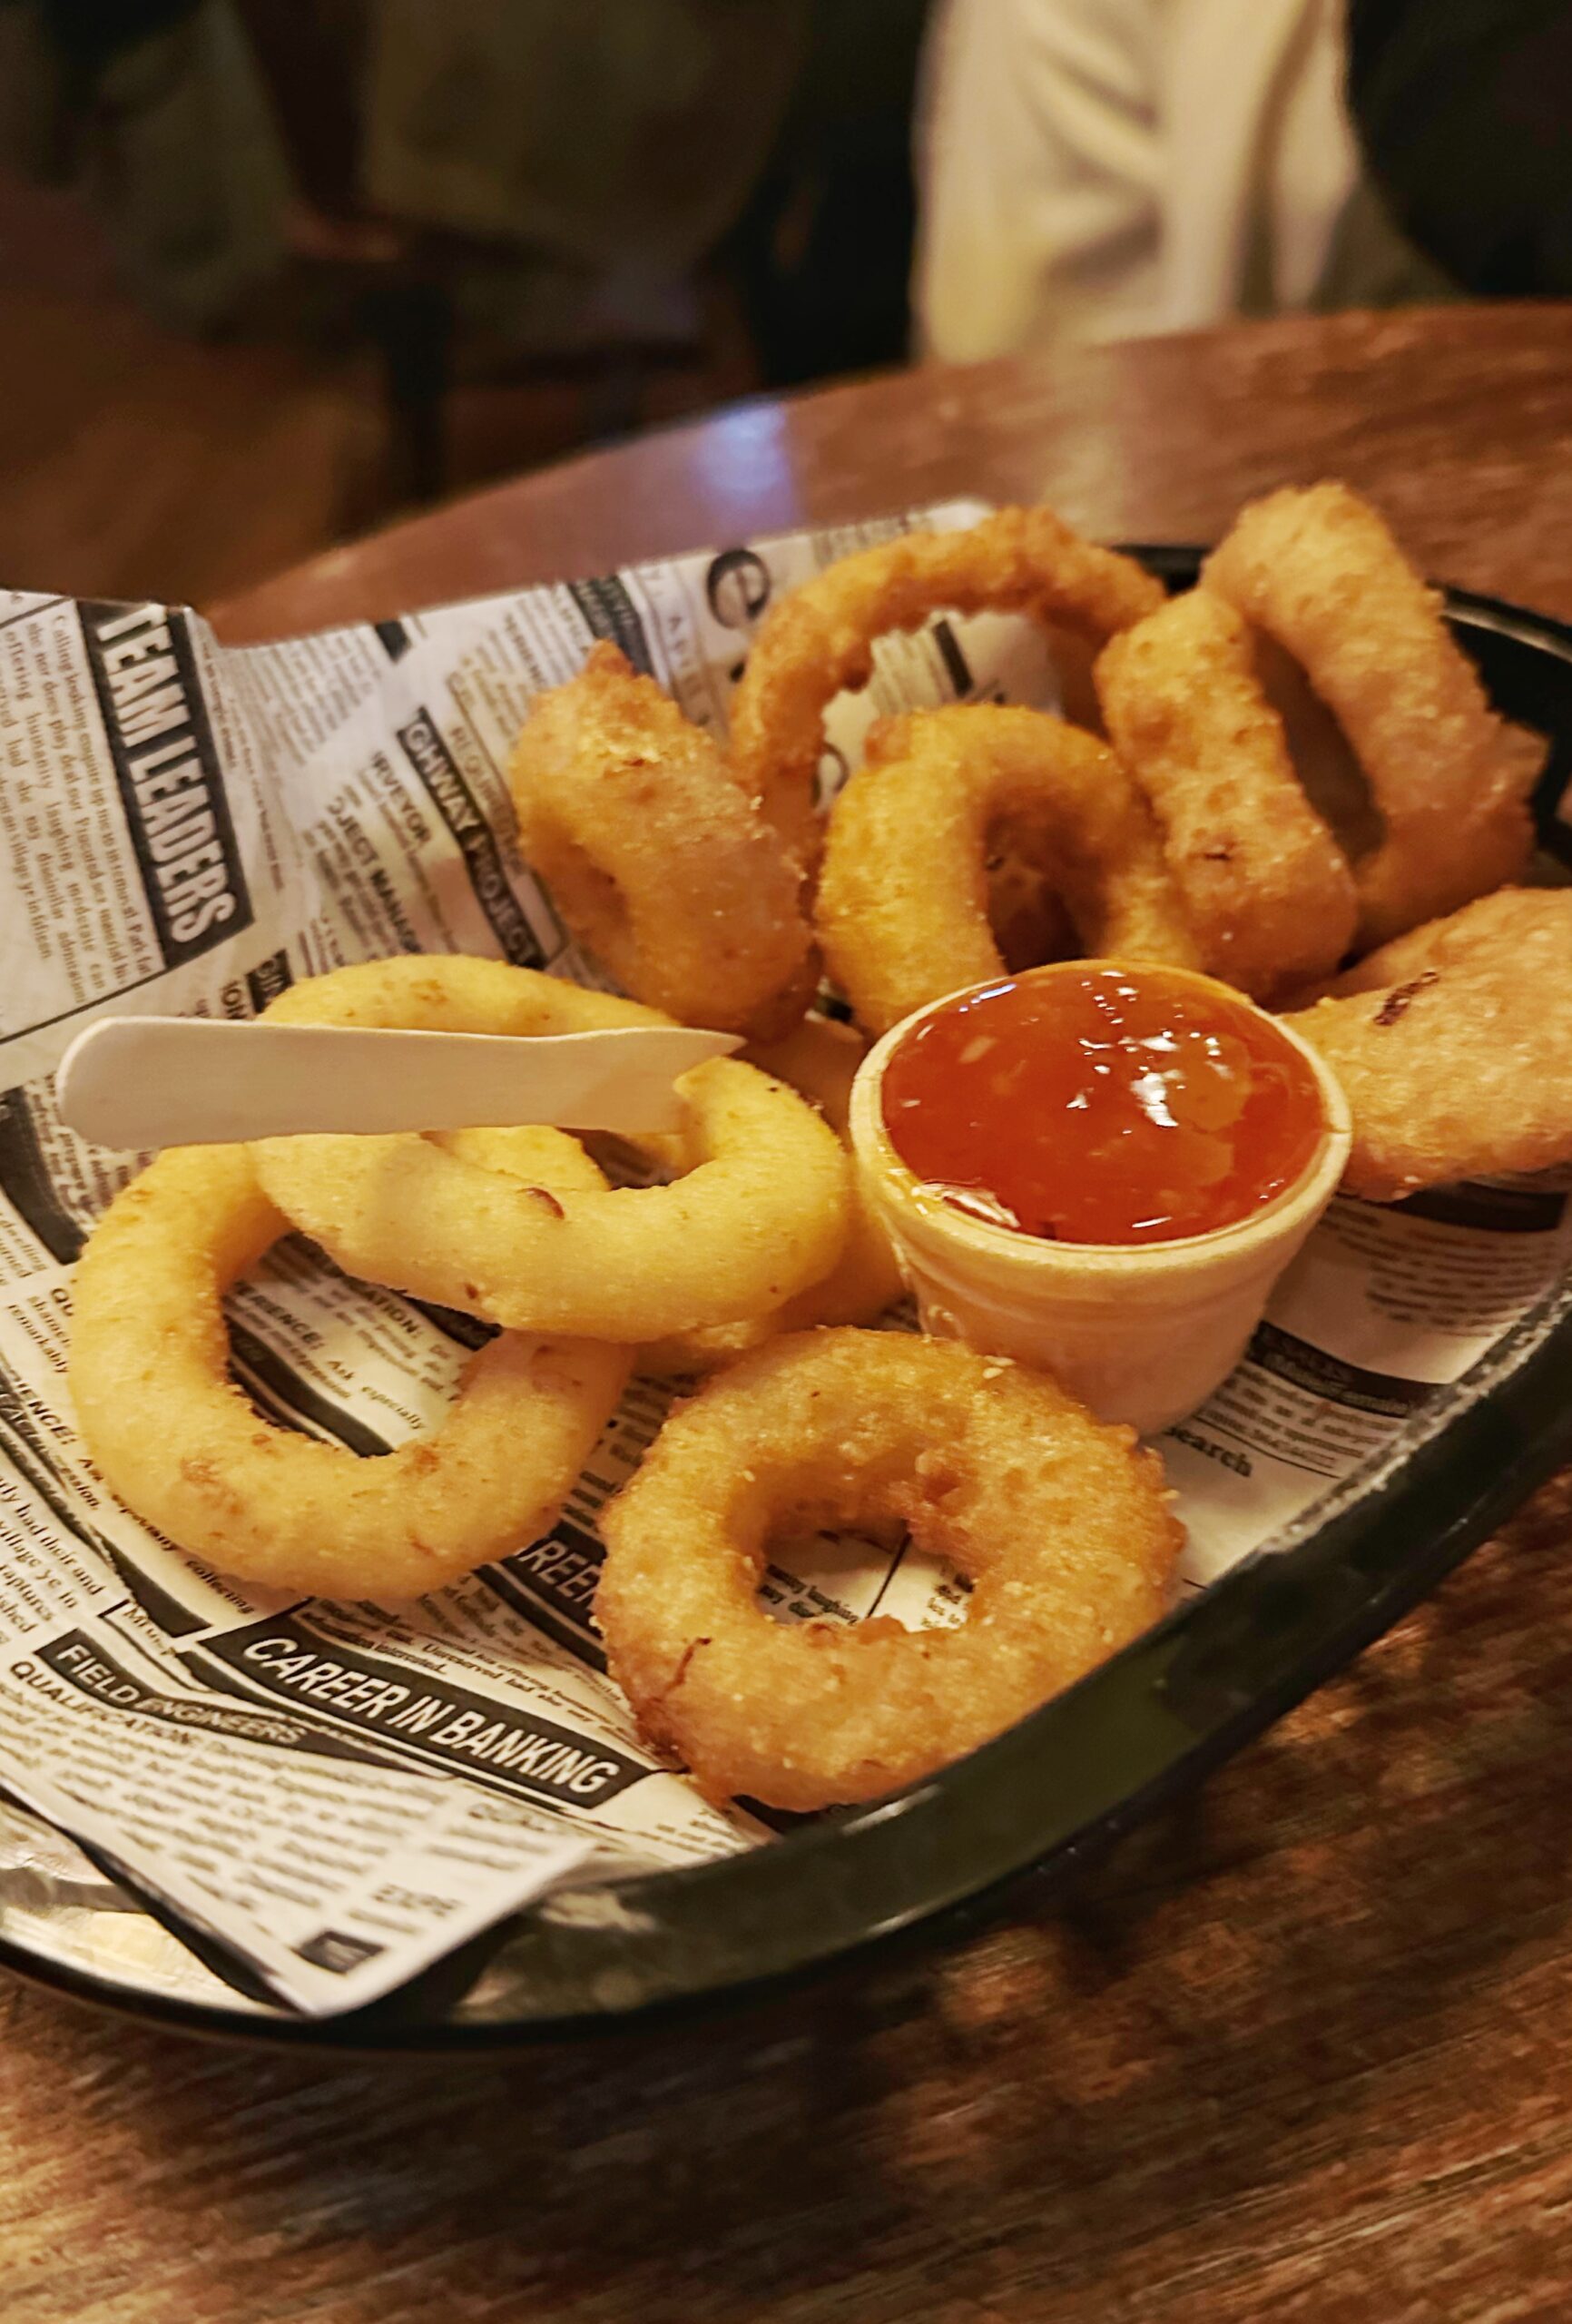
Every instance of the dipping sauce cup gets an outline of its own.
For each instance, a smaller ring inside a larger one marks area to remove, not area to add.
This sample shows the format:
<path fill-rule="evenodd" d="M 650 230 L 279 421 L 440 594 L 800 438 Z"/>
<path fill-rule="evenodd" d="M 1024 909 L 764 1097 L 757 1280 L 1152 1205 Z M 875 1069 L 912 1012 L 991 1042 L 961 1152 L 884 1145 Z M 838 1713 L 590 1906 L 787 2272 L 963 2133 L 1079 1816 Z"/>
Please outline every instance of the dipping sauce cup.
<path fill-rule="evenodd" d="M 896 1025 L 868 1054 L 852 1086 L 850 1144 L 867 1197 L 889 1234 L 927 1331 L 1047 1370 L 1100 1417 L 1154 1433 L 1199 1405 L 1239 1362 L 1273 1285 L 1323 1212 L 1345 1168 L 1351 1130 L 1346 1097 L 1311 1046 L 1233 990 L 1208 977 L 1153 963 L 1062 961 L 948 996 Z M 1252 1121 L 1276 1115 L 1232 1165 L 1226 1117 L 1249 1102 Z M 1143 1157 L 1159 1179 L 1116 1226 L 1107 1224 L 1138 1178 Z M 1190 1182 L 1175 1197 L 1164 1181 L 1178 1154 Z M 945 1177 L 925 1176 L 909 1157 L 946 1156 Z M 1168 1213 L 1208 1222 L 1201 1231 L 1167 1231 Z M 1019 1178 L 1020 1156 L 1042 1165 L 1037 1180 Z M 1078 1239 L 1088 1219 L 1106 1239 Z M 1067 1173 L 1056 1208 L 1054 1173 Z"/>

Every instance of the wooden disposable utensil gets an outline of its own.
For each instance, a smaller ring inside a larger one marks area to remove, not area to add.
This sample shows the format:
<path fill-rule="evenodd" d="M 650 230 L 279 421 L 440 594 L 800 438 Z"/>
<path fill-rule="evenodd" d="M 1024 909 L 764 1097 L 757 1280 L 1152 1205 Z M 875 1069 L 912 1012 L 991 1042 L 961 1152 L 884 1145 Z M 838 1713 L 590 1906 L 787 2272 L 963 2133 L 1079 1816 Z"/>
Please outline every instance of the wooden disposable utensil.
<path fill-rule="evenodd" d="M 55 1076 L 58 1109 L 67 1126 L 106 1147 L 137 1149 L 308 1133 L 378 1133 L 545 1123 L 575 1129 L 662 1133 L 681 1128 L 684 1107 L 673 1083 L 689 1068 L 741 1046 L 736 1036 L 688 1028 L 634 1027 L 556 1036 L 520 1037 L 158 1018 L 108 1017 L 89 1027 L 69 1048 Z"/>

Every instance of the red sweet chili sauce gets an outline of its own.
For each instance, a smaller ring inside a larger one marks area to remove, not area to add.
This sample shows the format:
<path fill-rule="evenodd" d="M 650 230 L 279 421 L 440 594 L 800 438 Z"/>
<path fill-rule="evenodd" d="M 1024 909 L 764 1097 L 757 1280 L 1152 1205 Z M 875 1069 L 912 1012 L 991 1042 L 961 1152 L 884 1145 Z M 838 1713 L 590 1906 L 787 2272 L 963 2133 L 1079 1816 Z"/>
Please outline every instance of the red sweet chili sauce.
<path fill-rule="evenodd" d="M 1221 990 L 1160 968 L 1087 962 L 981 987 L 922 1019 L 891 1054 L 880 1086 L 885 1127 L 899 1157 L 916 1177 L 961 1212 L 1035 1237 L 1122 1246 L 1198 1236 L 1243 1219 L 1283 1193 L 1312 1165 L 1324 1131 L 1322 1102 L 1312 1068 L 1267 1019 Z"/>

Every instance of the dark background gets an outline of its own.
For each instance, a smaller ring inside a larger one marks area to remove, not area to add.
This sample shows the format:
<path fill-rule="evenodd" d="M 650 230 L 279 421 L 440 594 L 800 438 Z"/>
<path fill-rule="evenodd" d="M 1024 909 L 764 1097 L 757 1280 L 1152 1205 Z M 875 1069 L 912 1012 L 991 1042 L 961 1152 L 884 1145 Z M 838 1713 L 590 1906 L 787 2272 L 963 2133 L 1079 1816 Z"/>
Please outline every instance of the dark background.
<path fill-rule="evenodd" d="M 540 322 L 530 252 L 380 212 L 361 192 L 359 12 L 329 0 L 263 0 L 228 10 L 249 43 L 295 186 L 280 261 L 229 294 L 186 293 L 183 251 L 156 251 L 151 267 L 118 212 L 115 183 L 127 83 L 142 103 L 144 54 L 161 71 L 192 33 L 182 0 L 32 6 L 0 1 L 0 586 L 209 602 L 421 503 L 741 396 L 903 360 L 908 344 L 907 284 L 913 223 L 909 123 L 927 0 L 771 0 L 780 102 L 729 195 L 719 232 L 648 300 L 653 317 L 562 333 Z M 664 184 L 683 158 L 668 143 L 650 165 Z"/>

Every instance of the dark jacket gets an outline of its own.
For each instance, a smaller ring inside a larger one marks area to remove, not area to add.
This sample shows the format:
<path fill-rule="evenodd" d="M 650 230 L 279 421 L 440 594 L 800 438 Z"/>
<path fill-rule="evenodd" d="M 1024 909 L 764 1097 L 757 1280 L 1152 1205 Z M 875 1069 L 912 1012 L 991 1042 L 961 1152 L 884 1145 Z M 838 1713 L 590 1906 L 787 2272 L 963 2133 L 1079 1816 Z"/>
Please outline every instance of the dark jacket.
<path fill-rule="evenodd" d="M 1349 0 L 1349 103 L 1370 165 L 1393 212 L 1414 241 L 1466 289 L 1479 295 L 1572 294 L 1572 0 Z"/>

